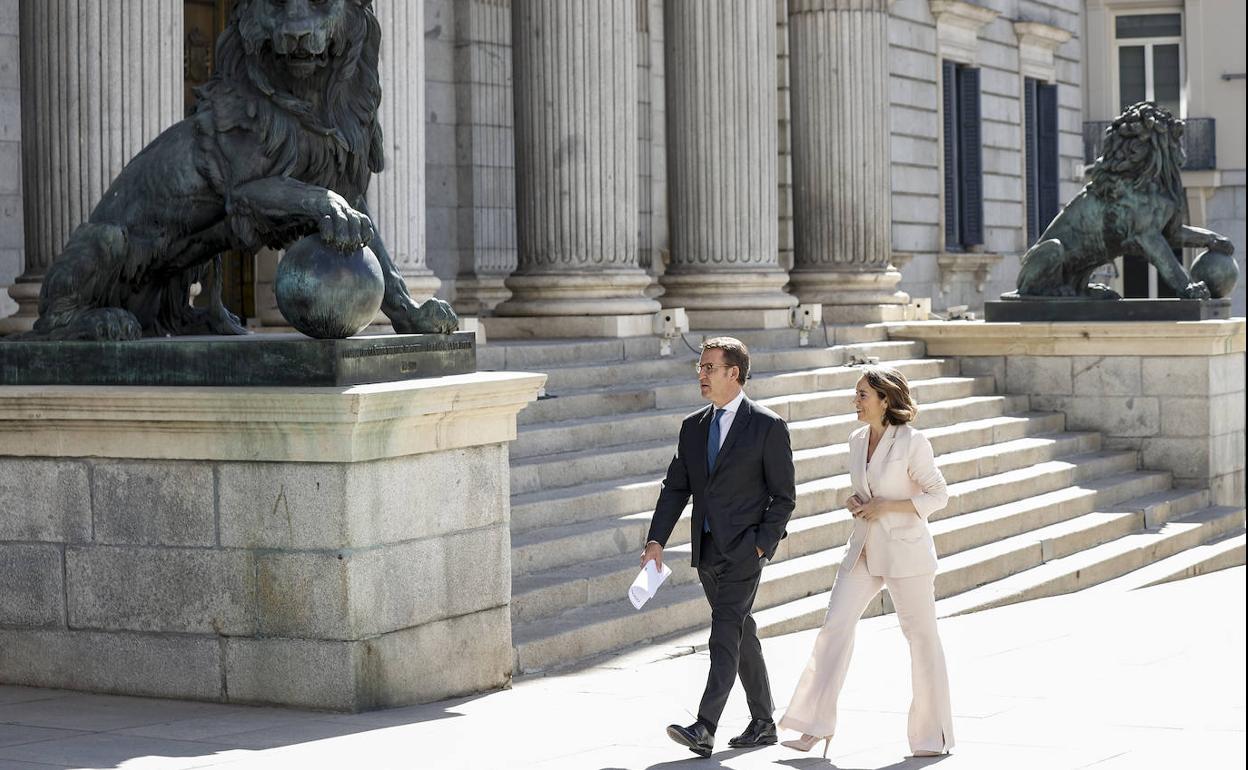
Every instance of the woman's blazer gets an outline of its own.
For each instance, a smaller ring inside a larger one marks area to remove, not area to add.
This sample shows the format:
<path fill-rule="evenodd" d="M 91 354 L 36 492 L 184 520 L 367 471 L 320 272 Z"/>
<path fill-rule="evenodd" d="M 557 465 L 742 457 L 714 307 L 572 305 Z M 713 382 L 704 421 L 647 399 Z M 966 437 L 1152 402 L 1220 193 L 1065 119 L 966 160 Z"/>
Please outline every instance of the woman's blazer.
<path fill-rule="evenodd" d="M 944 508 L 948 500 L 945 480 L 936 465 L 930 442 L 922 433 L 908 425 L 887 427 L 868 465 L 867 456 L 869 426 L 864 426 L 852 433 L 848 442 L 851 483 L 854 492 L 862 499 L 911 500 L 918 513 L 885 513 L 870 521 L 855 519 L 845 558 L 839 568 L 848 571 L 864 551 L 869 574 L 885 577 L 905 577 L 934 573 L 936 569 L 936 550 L 926 521 L 930 515 Z"/>

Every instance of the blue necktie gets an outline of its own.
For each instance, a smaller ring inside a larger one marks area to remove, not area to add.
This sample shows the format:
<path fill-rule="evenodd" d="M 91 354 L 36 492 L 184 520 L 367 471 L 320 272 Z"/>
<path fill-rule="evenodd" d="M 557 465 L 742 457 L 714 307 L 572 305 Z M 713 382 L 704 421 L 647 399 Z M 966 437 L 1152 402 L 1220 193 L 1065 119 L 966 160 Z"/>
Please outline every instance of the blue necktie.
<path fill-rule="evenodd" d="M 714 417 L 709 429 L 708 435 L 707 452 L 707 469 L 708 475 L 713 471 L 718 453 L 720 449 L 720 439 L 721 433 L 719 420 L 726 411 L 725 409 L 716 409 Z M 710 532 L 709 516 L 704 521 L 703 532 Z"/>

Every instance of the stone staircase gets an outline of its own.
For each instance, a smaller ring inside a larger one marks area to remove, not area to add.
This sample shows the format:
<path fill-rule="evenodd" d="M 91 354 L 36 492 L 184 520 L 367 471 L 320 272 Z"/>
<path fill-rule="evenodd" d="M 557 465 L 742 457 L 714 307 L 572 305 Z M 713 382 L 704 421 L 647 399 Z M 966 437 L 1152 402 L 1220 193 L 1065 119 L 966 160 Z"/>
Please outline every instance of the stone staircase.
<path fill-rule="evenodd" d="M 1031 411 L 1028 397 L 995 393 L 992 378 L 960 376 L 957 361 L 925 357 L 922 343 L 888 340 L 882 327 L 837 328 L 829 346 L 797 347 L 796 331 L 738 333 L 751 346 L 753 373 L 746 392 L 789 421 L 798 483 L 797 506 L 776 557 L 764 571 L 754 610 L 762 635 L 771 636 L 819 626 L 851 528 L 847 436 L 858 426 L 850 402 L 859 373 L 851 363 L 876 358 L 905 372 L 920 405 L 918 425 L 930 439 L 949 486 L 950 502 L 930 523 L 940 557 L 936 588 L 941 615 L 957 614 L 1082 589 L 1148 571 L 1155 582 L 1244 561 L 1244 508 L 1210 506 L 1207 490 L 1172 487 L 1169 473 L 1139 469 L 1135 451 L 1105 451 L 1099 434 L 1067 431 L 1063 414 Z M 512 615 L 517 674 L 546 671 L 643 643 L 704 644 L 710 614 L 695 573 L 689 566 L 688 523 L 678 523 L 664 554 L 673 573 L 656 598 L 638 613 L 625 598 L 681 420 L 702 404 L 691 369 L 697 355 L 677 340 L 675 355 L 660 359 L 656 339 L 489 344 L 480 350 L 479 367 L 547 372 L 546 396 L 520 413 L 519 436 L 511 447 Z M 865 614 L 889 613 L 892 607 L 885 590 Z"/>

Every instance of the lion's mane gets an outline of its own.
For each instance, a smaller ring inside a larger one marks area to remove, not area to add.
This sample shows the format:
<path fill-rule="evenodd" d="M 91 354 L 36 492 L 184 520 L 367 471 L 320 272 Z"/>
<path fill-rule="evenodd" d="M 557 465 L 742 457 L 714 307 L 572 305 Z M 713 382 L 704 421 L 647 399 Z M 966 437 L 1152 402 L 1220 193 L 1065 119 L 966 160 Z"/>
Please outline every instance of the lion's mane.
<path fill-rule="evenodd" d="M 1143 101 L 1129 107 L 1106 129 L 1102 155 L 1095 162 L 1089 173 L 1089 186 L 1093 194 L 1106 200 L 1118 200 L 1130 190 L 1160 193 L 1182 207 L 1185 199 L 1180 171 L 1185 161 L 1181 140 L 1184 123 L 1159 106 Z"/>
<path fill-rule="evenodd" d="M 199 89 L 196 113 L 206 163 L 203 170 L 217 189 L 228 190 L 231 186 L 229 162 L 214 150 L 215 137 L 234 128 L 251 128 L 265 145 L 265 155 L 273 163 L 266 175 L 314 177 L 333 189 L 333 180 L 350 180 L 357 190 L 367 190 L 370 175 L 384 169 L 383 137 L 377 113 L 382 98 L 378 64 L 382 34 L 370 0 L 347 0 L 346 13 L 330 34 L 327 71 L 304 81 L 284 81 L 272 74 L 278 70 L 267 36 L 256 17 L 254 0 L 240 0 L 216 47 L 216 65 L 212 79 Z"/>

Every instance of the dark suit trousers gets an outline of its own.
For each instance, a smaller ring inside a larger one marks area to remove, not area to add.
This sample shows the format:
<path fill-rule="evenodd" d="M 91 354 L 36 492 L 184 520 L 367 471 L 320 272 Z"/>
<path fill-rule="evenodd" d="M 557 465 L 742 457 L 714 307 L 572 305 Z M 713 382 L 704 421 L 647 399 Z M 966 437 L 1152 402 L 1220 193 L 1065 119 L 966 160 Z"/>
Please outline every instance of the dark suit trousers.
<path fill-rule="evenodd" d="M 771 720 L 774 709 L 769 681 L 755 622 L 751 614 L 761 575 L 759 560 L 752 548 L 744 560 L 732 561 L 719 551 L 708 532 L 702 535 L 698 574 L 712 611 L 709 645 L 710 665 L 707 683 L 699 709 L 698 718 L 714 733 L 735 680 L 740 677 L 752 717 Z"/>

